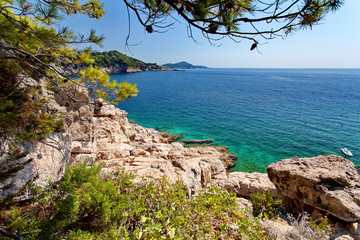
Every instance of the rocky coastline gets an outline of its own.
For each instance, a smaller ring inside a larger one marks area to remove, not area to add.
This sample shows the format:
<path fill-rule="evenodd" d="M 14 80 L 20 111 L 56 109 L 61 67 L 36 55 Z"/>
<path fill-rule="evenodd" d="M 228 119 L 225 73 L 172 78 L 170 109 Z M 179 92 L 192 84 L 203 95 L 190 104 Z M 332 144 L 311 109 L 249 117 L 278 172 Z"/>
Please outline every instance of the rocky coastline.
<path fill-rule="evenodd" d="M 109 74 L 124 73 L 135 73 L 153 71 L 177 71 L 176 69 L 172 69 L 165 66 L 157 65 L 150 65 L 145 68 L 142 69 L 138 68 L 133 68 L 129 67 L 125 64 L 118 63 L 108 67 L 101 67 L 99 68 L 100 70 Z M 73 75 L 83 68 L 83 66 L 74 65 L 72 64 L 68 64 L 70 65 L 64 67 L 64 71 L 66 74 Z"/>
<path fill-rule="evenodd" d="M 114 66 L 108 67 L 101 67 L 100 70 L 107 73 L 111 74 L 116 73 L 134 73 L 152 71 L 175 71 L 177 70 L 173 69 L 163 66 L 157 65 L 151 65 L 144 69 L 136 68 L 130 68 L 128 67 L 124 64 L 115 64 Z"/>
<path fill-rule="evenodd" d="M 43 92 L 48 98 L 48 111 L 54 114 L 62 114 L 64 118 L 64 131 L 53 133 L 43 140 L 22 146 L 24 150 L 29 151 L 28 155 L 10 164 L 7 169 L 0 169 L 1 178 L 0 185 L 0 201 L 10 196 L 19 195 L 18 200 L 27 199 L 26 187 L 30 181 L 39 186 L 45 186 L 49 180 L 58 181 L 63 175 L 67 165 L 85 162 L 90 165 L 94 163 L 103 163 L 103 173 L 115 171 L 119 168 L 136 174 L 135 182 L 144 177 L 160 178 L 164 177 L 171 183 L 181 180 L 188 188 L 190 194 L 196 194 L 199 190 L 215 185 L 234 193 L 238 196 L 240 205 L 247 209 L 251 205 L 248 200 L 253 193 L 269 189 L 278 193 L 287 207 L 294 212 L 300 212 L 307 211 L 312 217 L 329 215 L 335 227 L 335 234 L 333 239 L 360 239 L 360 229 L 357 224 L 360 220 L 360 177 L 351 161 L 335 155 L 328 155 L 311 158 L 297 158 L 285 159 L 269 165 L 268 174 L 260 173 L 228 172 L 227 168 L 233 164 L 236 159 L 234 155 L 228 152 L 226 147 L 202 146 L 185 147 L 170 136 L 152 129 L 143 127 L 128 121 L 126 112 L 116 108 L 100 99 L 92 100 L 87 93 L 86 89 L 79 86 L 72 86 L 55 93 L 47 90 L 43 86 Z M 291 231 L 291 226 L 285 221 L 280 224 L 276 222 L 267 223 L 271 228 L 280 231 Z M 70 91 L 77 101 L 67 96 Z M 0 161 L 4 161 L 5 155 Z"/>

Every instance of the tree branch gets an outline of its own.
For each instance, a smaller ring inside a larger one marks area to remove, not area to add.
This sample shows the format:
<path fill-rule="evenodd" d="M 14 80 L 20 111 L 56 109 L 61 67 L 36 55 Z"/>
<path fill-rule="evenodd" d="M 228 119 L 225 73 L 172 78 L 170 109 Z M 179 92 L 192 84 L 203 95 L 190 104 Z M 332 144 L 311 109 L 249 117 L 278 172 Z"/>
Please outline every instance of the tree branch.
<path fill-rule="evenodd" d="M 37 230 L 32 232 L 27 232 L 19 234 L 20 233 L 16 234 L 12 233 L 5 230 L 1 228 L 0 229 L 0 234 L 4 235 L 4 236 L 19 240 L 23 240 L 23 238 L 24 236 L 33 234 L 41 232 L 41 230 Z"/>

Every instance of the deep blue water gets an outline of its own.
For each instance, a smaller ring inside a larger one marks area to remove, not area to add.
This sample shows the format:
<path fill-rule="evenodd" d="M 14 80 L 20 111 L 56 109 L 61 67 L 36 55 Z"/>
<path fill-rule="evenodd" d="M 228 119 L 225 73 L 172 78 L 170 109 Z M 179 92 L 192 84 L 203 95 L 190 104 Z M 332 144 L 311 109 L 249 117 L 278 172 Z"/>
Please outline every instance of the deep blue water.
<path fill-rule="evenodd" d="M 174 72 L 148 72 L 132 74 L 111 74 L 112 79 L 137 83 L 139 91 L 138 96 L 125 103 L 119 104 L 118 107 L 128 112 L 129 119 L 135 120 L 138 124 L 174 134 L 183 134 L 185 139 L 203 139 L 211 138 L 215 139 L 214 144 L 228 146 L 230 151 L 239 157 L 235 169 L 239 171 L 259 171 L 264 172 L 269 163 L 294 156 L 309 157 L 325 154 L 336 154 L 341 155 L 340 148 L 345 146 L 354 153 L 354 157 L 350 158 L 356 165 L 360 165 L 360 69 L 203 69 Z"/>

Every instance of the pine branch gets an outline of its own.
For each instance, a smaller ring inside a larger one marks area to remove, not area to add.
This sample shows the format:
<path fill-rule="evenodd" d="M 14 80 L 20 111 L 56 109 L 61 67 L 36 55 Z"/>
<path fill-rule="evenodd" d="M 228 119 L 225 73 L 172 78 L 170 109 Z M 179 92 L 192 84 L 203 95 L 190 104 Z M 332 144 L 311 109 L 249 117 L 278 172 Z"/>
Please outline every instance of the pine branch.
<path fill-rule="evenodd" d="M 37 230 L 32 232 L 28 232 L 15 234 L 7 231 L 1 228 L 0 229 L 0 234 L 4 235 L 4 236 L 12 238 L 12 239 L 23 240 L 23 238 L 24 236 L 33 234 L 41 232 L 41 230 Z"/>

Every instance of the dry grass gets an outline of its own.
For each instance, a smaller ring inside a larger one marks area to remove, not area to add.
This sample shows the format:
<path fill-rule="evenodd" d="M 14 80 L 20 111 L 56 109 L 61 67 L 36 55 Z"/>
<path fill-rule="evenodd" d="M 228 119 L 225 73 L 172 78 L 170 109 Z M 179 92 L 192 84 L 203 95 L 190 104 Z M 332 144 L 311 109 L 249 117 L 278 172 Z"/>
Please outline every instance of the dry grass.
<path fill-rule="evenodd" d="M 278 221 L 268 220 L 262 221 L 261 226 L 263 230 L 267 232 L 267 234 L 270 239 L 283 240 L 327 240 L 331 238 L 333 231 L 327 223 L 327 219 L 323 219 L 319 222 L 315 222 L 311 219 L 307 213 L 303 213 L 296 218 L 291 215 L 287 216 L 288 223 L 282 223 Z"/>

